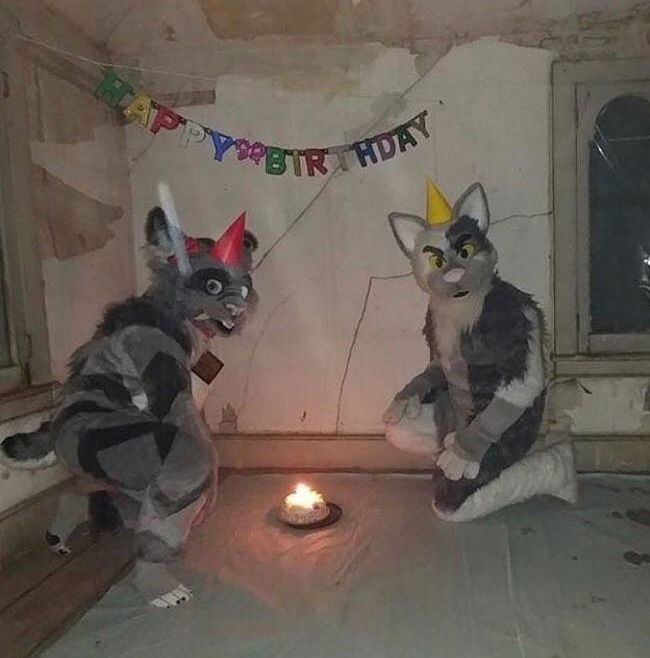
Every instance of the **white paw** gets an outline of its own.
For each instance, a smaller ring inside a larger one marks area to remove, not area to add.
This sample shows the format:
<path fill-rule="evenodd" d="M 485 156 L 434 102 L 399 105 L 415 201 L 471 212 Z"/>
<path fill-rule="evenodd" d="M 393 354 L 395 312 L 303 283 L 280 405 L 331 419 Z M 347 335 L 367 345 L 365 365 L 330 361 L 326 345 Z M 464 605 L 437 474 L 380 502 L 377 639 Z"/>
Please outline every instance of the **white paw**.
<path fill-rule="evenodd" d="M 460 480 L 461 478 L 474 479 L 479 475 L 480 464 L 473 459 L 456 441 L 454 431 L 445 437 L 444 442 L 445 448 L 437 459 L 437 464 L 444 474 L 449 480 L 456 481 Z"/>
<path fill-rule="evenodd" d="M 71 549 L 64 544 L 61 543 L 54 546 L 49 546 L 49 550 L 56 554 L 60 556 L 67 556 L 71 554 Z"/>
<path fill-rule="evenodd" d="M 172 608 L 183 604 L 192 599 L 192 593 L 188 588 L 181 584 L 179 584 L 175 589 L 148 602 L 151 605 L 160 608 Z"/>
<path fill-rule="evenodd" d="M 50 551 L 60 556 L 67 556 L 71 554 L 71 550 L 64 542 L 60 541 L 57 536 L 47 532 L 45 537 L 48 548 Z"/>

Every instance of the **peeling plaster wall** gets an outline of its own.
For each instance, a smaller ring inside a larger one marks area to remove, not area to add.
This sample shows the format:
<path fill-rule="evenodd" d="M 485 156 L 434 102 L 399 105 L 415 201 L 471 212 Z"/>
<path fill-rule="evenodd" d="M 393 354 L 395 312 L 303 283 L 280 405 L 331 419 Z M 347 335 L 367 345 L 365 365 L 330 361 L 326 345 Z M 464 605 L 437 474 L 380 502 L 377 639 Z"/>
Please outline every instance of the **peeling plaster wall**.
<path fill-rule="evenodd" d="M 124 131 L 104 104 L 94 100 L 84 69 L 72 67 L 54 53 L 17 42 L 18 53 L 25 65 L 28 108 L 29 140 L 33 165 L 31 193 L 42 261 L 53 378 L 62 382 L 66 374 L 66 364 L 73 350 L 91 335 L 106 304 L 122 299 L 135 291 L 132 229 L 130 221 L 130 194 Z M 5 9 L 18 20 L 24 32 L 54 45 L 95 58 L 106 58 L 106 53 L 98 48 L 69 21 L 40 2 L 1 2 L 0 8 Z M 0 512 L 61 480 L 64 474 L 58 467 L 33 473 L 15 472 L 0 468 Z M 0 427 L 1 436 L 36 427 L 42 414 L 10 422 Z"/>
<path fill-rule="evenodd" d="M 130 223 L 130 197 L 123 128 L 115 124 L 110 111 L 87 93 L 83 94 L 67 81 L 55 78 L 37 68 L 29 90 L 33 122 L 44 130 L 31 132 L 31 147 L 34 170 L 33 178 L 36 220 L 38 224 L 45 285 L 45 294 L 54 377 L 59 380 L 64 379 L 67 360 L 74 349 L 90 336 L 106 304 L 123 299 L 134 291 L 134 267 L 132 257 L 132 231 Z M 66 107 L 64 114 L 55 99 L 74 94 L 79 96 L 77 104 Z M 90 107 L 95 121 L 87 122 Z M 43 77 L 49 80 L 47 85 L 42 84 Z"/>
<path fill-rule="evenodd" d="M 423 212 L 423 176 L 431 173 L 451 198 L 474 178 L 486 182 L 496 219 L 517 215 L 493 228 L 504 276 L 539 297 L 552 323 L 550 252 L 549 107 L 551 60 L 558 56 L 575 59 L 650 55 L 650 3 L 646 0 L 340 0 L 320 5 L 289 0 L 183 0 L 160 0 L 154 4 L 121 0 L 99 6 L 90 0 L 44 0 L 120 62 L 204 76 L 206 80 L 132 73 L 130 79 L 159 96 L 179 98 L 215 91 L 215 104 L 180 107 L 186 116 L 271 143 L 307 145 L 347 141 L 393 124 L 427 107 L 432 138 L 410 153 L 386 164 L 337 176 L 321 191 L 324 180 L 297 180 L 289 173 L 278 179 L 238 162 L 212 163 L 209 144 L 185 150 L 177 147 L 177 135 L 152 136 L 135 126 L 128 129 L 129 165 L 133 192 L 135 245 L 141 244 L 143 216 L 154 201 L 155 182 L 166 177 L 172 184 L 190 230 L 213 235 L 244 206 L 265 249 L 316 196 L 300 223 L 256 274 L 262 303 L 242 335 L 217 345 L 226 366 L 206 407 L 213 428 L 236 428 L 241 432 L 378 432 L 380 411 L 394 390 L 420 366 L 427 355 L 420 333 L 425 300 L 410 279 L 374 281 L 338 410 L 338 399 L 347 353 L 370 277 L 401 273 L 407 269 L 386 228 L 385 215 L 390 209 Z M 549 425 L 586 435 L 613 434 L 643 435 L 647 429 L 647 378 L 616 378 L 557 385 L 549 405 Z M 112 209 L 121 205 L 103 197 L 102 230 L 113 231 Z M 147 277 L 137 248 L 138 284 L 143 287 Z M 222 410 L 230 403 L 236 412 L 222 424 Z M 400 94 L 421 76 L 421 80 L 403 99 Z"/>
<path fill-rule="evenodd" d="M 218 353 L 227 365 L 207 403 L 207 416 L 215 429 L 228 402 L 237 410 L 239 432 L 379 432 L 382 408 L 398 386 L 426 362 L 426 349 L 421 335 L 426 299 L 411 279 L 375 281 L 339 407 L 338 398 L 350 342 L 363 302 L 369 277 L 401 274 L 409 269 L 390 233 L 386 219 L 388 210 L 424 213 L 424 173 L 432 174 L 451 198 L 472 181 L 480 178 L 488 188 L 495 218 L 521 216 L 495 225 L 493 236 L 501 255 L 501 272 L 535 294 L 550 315 L 548 184 L 548 81 L 551 55 L 544 50 L 523 48 L 489 39 L 453 48 L 430 72 L 419 71 L 418 56 L 403 49 L 373 45 L 357 47 L 346 73 L 349 83 L 343 92 L 308 92 L 249 75 L 223 75 L 218 80 L 215 105 L 181 109 L 186 115 L 209 125 L 219 125 L 236 134 L 250 134 L 269 143 L 308 145 L 338 143 L 395 124 L 427 108 L 432 136 L 417 148 L 389 162 L 335 176 L 323 190 L 324 178 L 297 180 L 290 172 L 280 177 L 267 176 L 262 169 L 233 162 L 213 163 L 208 143 L 188 149 L 178 148 L 176 135 L 161 135 L 154 140 L 136 125 L 128 128 L 136 235 L 142 235 L 143 218 L 155 199 L 155 182 L 162 177 L 171 182 L 188 229 L 197 234 L 216 235 L 244 207 L 264 249 L 314 200 L 300 222 L 255 274 L 261 305 L 240 336 L 218 343 Z M 309 57 L 316 61 L 330 57 L 329 46 L 313 46 Z M 139 260 L 139 282 L 143 286 L 147 275 Z M 414 85 L 405 96 L 400 91 Z"/>
<path fill-rule="evenodd" d="M 142 83 L 155 94 L 216 89 L 215 105 L 181 108 L 188 117 L 272 143 L 303 146 L 347 141 L 395 123 L 426 107 L 433 137 L 413 151 L 389 163 L 335 177 L 321 193 L 322 180 L 297 180 L 289 173 L 278 179 L 238 162 L 210 163 L 210 145 L 179 149 L 174 135 L 153 139 L 138 127 L 128 130 L 137 237 L 158 177 L 171 179 L 188 225 L 195 233 L 215 234 L 244 206 L 265 248 L 317 196 L 298 226 L 256 274 L 262 303 L 242 335 L 217 345 L 226 367 L 207 403 L 208 419 L 218 431 L 225 406 L 233 404 L 239 432 L 381 432 L 380 414 L 391 394 L 425 361 L 426 353 L 420 332 L 425 301 L 411 279 L 374 281 L 338 410 L 339 391 L 351 339 L 370 277 L 401 273 L 407 269 L 386 227 L 387 211 L 423 212 L 423 176 L 431 173 L 451 198 L 477 177 L 486 183 L 496 219 L 518 215 L 493 227 L 502 275 L 538 296 L 552 324 L 550 178 L 550 65 L 554 57 L 579 58 L 633 57 L 650 55 L 650 2 L 582 0 L 406 1 L 346 0 L 306 9 L 293 3 L 190 1 L 162 0 L 154 12 L 135 5 L 125 10 L 121 24 L 104 37 L 108 46 L 122 61 L 205 76 L 205 81 L 143 74 Z M 590 435 L 647 435 L 647 378 L 611 378 L 555 387 L 549 405 L 549 427 Z M 147 278 L 141 261 L 137 262 L 140 286 Z M 400 92 L 422 78 L 403 99 Z"/>

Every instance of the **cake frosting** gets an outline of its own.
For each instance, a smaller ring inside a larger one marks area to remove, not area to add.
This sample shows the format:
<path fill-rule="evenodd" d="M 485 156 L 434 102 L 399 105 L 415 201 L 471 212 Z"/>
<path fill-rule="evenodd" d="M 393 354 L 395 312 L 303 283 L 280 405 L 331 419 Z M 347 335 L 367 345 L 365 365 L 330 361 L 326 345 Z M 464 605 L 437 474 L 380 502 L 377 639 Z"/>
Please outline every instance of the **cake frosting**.
<path fill-rule="evenodd" d="M 305 525 L 321 521 L 328 517 L 330 512 L 328 507 L 321 494 L 310 489 L 305 485 L 300 484 L 296 487 L 296 491 L 285 498 L 280 508 L 280 517 L 284 522 L 296 525 Z"/>

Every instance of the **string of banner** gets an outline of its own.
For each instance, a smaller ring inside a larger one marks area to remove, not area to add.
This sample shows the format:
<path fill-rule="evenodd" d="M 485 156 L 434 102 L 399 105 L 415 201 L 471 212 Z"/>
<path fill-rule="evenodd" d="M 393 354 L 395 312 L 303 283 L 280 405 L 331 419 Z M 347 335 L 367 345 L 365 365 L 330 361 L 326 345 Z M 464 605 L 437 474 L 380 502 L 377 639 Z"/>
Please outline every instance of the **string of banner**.
<path fill-rule="evenodd" d="M 214 149 L 213 159 L 222 163 L 226 154 L 236 155 L 237 161 L 246 161 L 258 166 L 263 162 L 266 173 L 272 175 L 283 175 L 290 166 L 295 176 L 300 177 L 305 173 L 310 177 L 328 174 L 332 157 L 344 172 L 350 168 L 350 157 L 356 157 L 362 167 L 388 160 L 418 145 L 417 136 L 427 140 L 430 136 L 426 124 L 427 110 L 422 111 L 408 121 L 397 126 L 392 129 L 356 142 L 321 148 L 285 148 L 223 133 L 182 116 L 170 108 L 158 103 L 143 91 L 135 91 L 129 83 L 121 78 L 111 69 L 106 69 L 102 79 L 93 94 L 113 108 L 120 109 L 127 118 L 135 121 L 155 135 L 161 130 L 172 131 L 182 126 L 179 144 L 182 148 L 204 142 L 209 137 Z"/>

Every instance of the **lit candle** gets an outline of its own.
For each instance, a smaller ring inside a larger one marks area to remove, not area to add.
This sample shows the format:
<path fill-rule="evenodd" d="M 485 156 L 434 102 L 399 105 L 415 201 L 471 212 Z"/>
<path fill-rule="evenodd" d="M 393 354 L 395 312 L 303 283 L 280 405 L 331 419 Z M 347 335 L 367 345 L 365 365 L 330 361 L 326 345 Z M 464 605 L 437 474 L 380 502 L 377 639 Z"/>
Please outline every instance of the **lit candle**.
<path fill-rule="evenodd" d="M 316 491 L 313 490 L 305 484 L 299 483 L 296 487 L 294 492 L 288 495 L 285 500 L 287 507 L 296 507 L 308 510 L 314 509 L 318 506 L 322 506 L 324 502 L 322 495 Z"/>
<path fill-rule="evenodd" d="M 322 521 L 329 516 L 330 512 L 329 508 L 322 495 L 303 483 L 299 483 L 296 487 L 294 492 L 286 496 L 280 508 L 280 519 L 287 523 L 298 526 L 312 524 Z"/>

